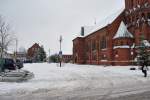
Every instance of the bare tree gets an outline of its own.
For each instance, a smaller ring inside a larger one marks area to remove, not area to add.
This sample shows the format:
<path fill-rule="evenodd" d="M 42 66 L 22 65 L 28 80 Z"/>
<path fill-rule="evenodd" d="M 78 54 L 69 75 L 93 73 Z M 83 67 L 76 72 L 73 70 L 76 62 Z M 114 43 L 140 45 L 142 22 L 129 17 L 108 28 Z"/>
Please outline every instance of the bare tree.
<path fill-rule="evenodd" d="M 14 33 L 12 33 L 10 29 L 9 24 L 8 25 L 4 19 L 3 19 L 1 15 L 0 16 L 0 57 L 3 58 L 4 57 L 4 53 L 7 52 L 9 46 L 12 45 L 12 44 L 14 41 L 15 40 Z"/>

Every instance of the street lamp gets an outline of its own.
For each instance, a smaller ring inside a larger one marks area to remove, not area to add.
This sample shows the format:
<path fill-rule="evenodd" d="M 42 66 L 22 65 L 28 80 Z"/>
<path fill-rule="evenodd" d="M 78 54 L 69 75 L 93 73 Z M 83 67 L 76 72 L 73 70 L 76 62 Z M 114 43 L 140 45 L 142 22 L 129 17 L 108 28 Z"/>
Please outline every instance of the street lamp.
<path fill-rule="evenodd" d="M 16 37 L 15 41 L 16 39 L 16 45 L 15 56 L 15 63 L 17 59 L 17 53 L 18 43 L 18 39 Z"/>
<path fill-rule="evenodd" d="M 50 64 L 50 48 L 49 51 L 48 49 L 49 53 L 48 61 Z"/>
<path fill-rule="evenodd" d="M 61 46 L 62 40 L 62 36 L 60 36 L 59 43 L 60 41 L 60 45 L 59 58 L 60 66 L 61 68 L 62 57 L 62 53 Z"/>

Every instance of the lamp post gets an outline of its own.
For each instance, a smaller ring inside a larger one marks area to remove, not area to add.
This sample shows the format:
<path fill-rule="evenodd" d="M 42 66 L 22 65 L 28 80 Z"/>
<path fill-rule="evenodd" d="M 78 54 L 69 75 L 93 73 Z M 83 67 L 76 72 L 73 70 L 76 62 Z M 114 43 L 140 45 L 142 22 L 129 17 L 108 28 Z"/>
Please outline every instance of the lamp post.
<path fill-rule="evenodd" d="M 18 43 L 18 39 L 16 37 L 16 45 L 15 56 L 15 63 L 17 59 L 17 53 Z"/>
<path fill-rule="evenodd" d="M 134 56 L 135 44 L 133 43 L 134 44 L 130 47 L 131 53 L 131 62 L 133 66 L 134 64 Z"/>
<path fill-rule="evenodd" d="M 48 61 L 50 64 L 50 49 L 48 50 L 49 52 L 49 56 Z"/>
<path fill-rule="evenodd" d="M 62 57 L 62 53 L 61 46 L 62 40 L 62 36 L 60 36 L 59 43 L 60 41 L 60 45 L 59 58 L 60 66 L 61 68 Z"/>

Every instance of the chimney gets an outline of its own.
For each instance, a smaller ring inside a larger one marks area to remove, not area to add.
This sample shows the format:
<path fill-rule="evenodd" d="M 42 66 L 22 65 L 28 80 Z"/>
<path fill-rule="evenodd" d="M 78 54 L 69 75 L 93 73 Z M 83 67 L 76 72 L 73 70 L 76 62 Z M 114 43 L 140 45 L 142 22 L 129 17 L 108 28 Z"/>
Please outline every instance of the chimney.
<path fill-rule="evenodd" d="M 84 36 L 84 27 L 81 27 L 81 36 Z"/>

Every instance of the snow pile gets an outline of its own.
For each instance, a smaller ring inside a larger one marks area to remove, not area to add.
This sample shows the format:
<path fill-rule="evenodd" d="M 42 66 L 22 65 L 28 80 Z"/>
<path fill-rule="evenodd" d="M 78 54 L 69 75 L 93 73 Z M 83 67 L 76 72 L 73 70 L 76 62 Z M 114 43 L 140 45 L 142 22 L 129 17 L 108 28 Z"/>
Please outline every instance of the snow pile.
<path fill-rule="evenodd" d="M 72 91 L 77 90 L 88 89 L 107 88 L 113 86 L 111 85 L 118 86 L 124 84 L 124 85 L 135 84 L 140 81 L 141 82 L 145 82 L 150 81 L 150 77 L 149 77 L 145 79 L 143 76 L 142 72 L 138 70 L 134 71 L 130 71 L 129 68 L 132 66 L 120 67 L 122 66 L 110 67 L 112 66 L 106 67 L 102 66 L 98 65 L 99 66 L 93 65 L 82 65 L 66 64 L 62 67 L 60 68 L 57 64 L 39 63 L 41 64 L 36 63 L 38 64 L 25 64 L 25 65 L 24 69 L 34 73 L 35 76 L 36 77 L 26 82 L 18 83 L 14 83 L 0 82 L 0 95 L 10 95 L 23 94 L 23 95 L 32 93 L 52 91 L 57 91 L 55 90 L 62 91 Z"/>
<path fill-rule="evenodd" d="M 133 35 L 128 31 L 126 26 L 125 25 L 123 21 L 122 21 L 116 34 L 113 39 L 122 38 L 133 38 Z"/>
<path fill-rule="evenodd" d="M 127 45 L 123 45 L 121 46 L 114 46 L 114 49 L 123 48 L 129 48 L 131 47 Z"/>

